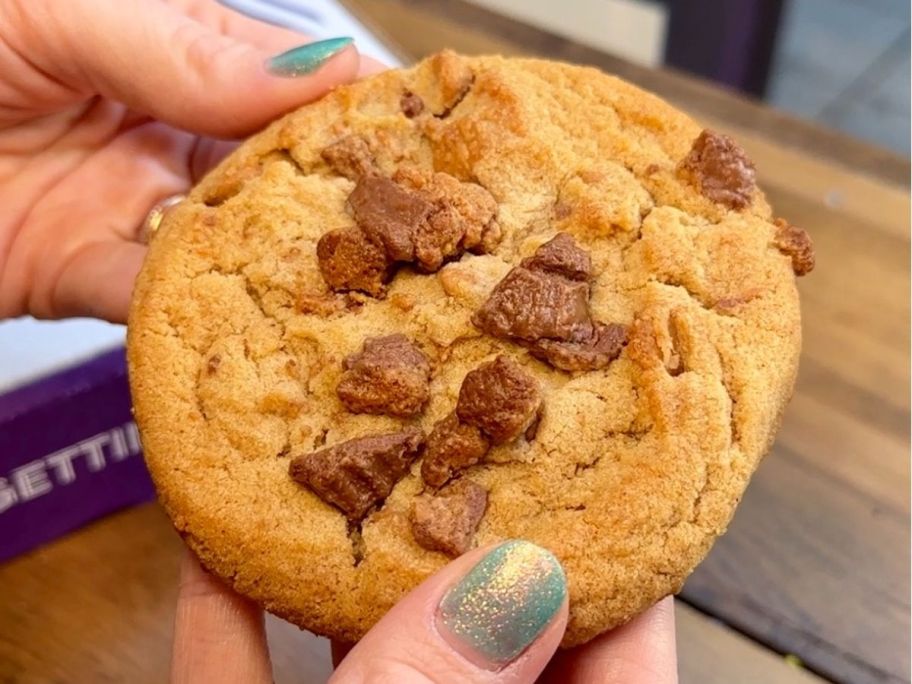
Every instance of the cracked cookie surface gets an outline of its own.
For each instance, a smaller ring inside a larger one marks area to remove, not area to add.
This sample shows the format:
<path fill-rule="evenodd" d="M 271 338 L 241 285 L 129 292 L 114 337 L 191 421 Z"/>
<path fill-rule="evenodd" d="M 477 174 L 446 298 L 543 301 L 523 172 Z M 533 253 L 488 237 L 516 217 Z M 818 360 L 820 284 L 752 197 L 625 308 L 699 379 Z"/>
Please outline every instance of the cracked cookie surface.
<path fill-rule="evenodd" d="M 418 457 L 353 534 L 346 514 L 287 476 L 293 458 L 365 437 L 419 429 L 426 435 L 453 413 L 465 375 L 504 354 L 537 382 L 543 407 L 534 435 L 486 448 L 459 473 L 488 493 L 475 544 L 522 537 L 548 548 L 561 560 L 569 580 L 570 620 L 564 646 L 582 643 L 676 591 L 727 525 L 752 473 L 772 440 L 794 383 L 800 346 L 800 316 L 794 275 L 814 264 L 806 234 L 774 218 L 742 155 L 706 135 L 698 124 L 654 96 L 596 70 L 542 61 L 439 54 L 410 69 L 391 71 L 343 88 L 269 126 L 224 161 L 168 217 L 154 238 L 135 292 L 128 339 L 131 384 L 146 457 L 165 509 L 206 567 L 275 613 L 315 632 L 350 642 L 362 636 L 394 602 L 449 559 L 416 543 L 411 530 L 414 502 L 428 500 Z M 479 253 L 451 249 L 434 274 L 406 264 L 392 272 L 377 248 L 359 233 L 348 198 L 366 172 L 393 179 L 420 179 L 443 173 L 496 201 L 496 234 Z M 570 272 L 587 271 L 591 319 L 606 324 L 603 364 L 562 361 L 556 367 L 532 355 L 526 341 L 488 335 L 471 322 L 502 280 L 561 232 L 571 236 L 592 260 Z M 430 366 L 426 406 L 416 416 L 352 413 L 338 396 L 344 360 L 360 353 L 367 339 L 404 335 Z M 352 292 L 334 292 L 321 272 L 316 246 L 331 230 L 350 253 L 377 257 Z M 729 195 L 723 166 L 730 157 L 742 166 Z"/>

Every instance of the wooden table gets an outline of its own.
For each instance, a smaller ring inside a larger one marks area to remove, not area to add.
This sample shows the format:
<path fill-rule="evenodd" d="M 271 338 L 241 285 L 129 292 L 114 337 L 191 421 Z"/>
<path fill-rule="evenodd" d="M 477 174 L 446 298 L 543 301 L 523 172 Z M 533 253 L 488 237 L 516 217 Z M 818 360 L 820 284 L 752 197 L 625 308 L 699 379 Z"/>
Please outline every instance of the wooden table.
<path fill-rule="evenodd" d="M 677 608 L 682 682 L 721 684 L 840 682 L 909 682 L 909 163 L 904 159 L 751 103 L 678 74 L 644 69 L 457 1 L 349 0 L 350 7 L 399 46 L 405 59 L 415 59 L 447 45 L 463 52 L 529 53 L 596 65 L 655 91 L 711 125 L 736 135 L 759 166 L 761 182 L 778 212 L 809 231 L 817 244 L 818 269 L 800 282 L 804 311 L 805 346 L 798 386 L 775 447 L 758 472 L 729 531 L 684 588 Z M 166 679 L 179 543 L 159 509 L 151 504 L 118 514 L 0 568 L 0 682 L 160 682 Z M 277 620 L 269 620 L 277 682 L 322 681 L 329 669 L 327 644 Z"/>

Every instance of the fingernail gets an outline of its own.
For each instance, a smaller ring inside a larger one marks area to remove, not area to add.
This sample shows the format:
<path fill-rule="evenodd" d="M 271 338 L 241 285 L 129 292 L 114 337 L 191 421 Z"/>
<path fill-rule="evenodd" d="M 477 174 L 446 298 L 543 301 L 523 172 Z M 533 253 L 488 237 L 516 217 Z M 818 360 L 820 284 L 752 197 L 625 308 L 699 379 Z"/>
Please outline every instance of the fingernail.
<path fill-rule="evenodd" d="M 310 43 L 297 47 L 270 58 L 266 63 L 266 69 L 272 74 L 285 77 L 295 77 L 311 73 L 316 70 L 328 60 L 353 42 L 353 37 L 339 37 Z"/>
<path fill-rule="evenodd" d="M 461 581 L 449 590 L 439 605 L 436 618 L 438 631 L 456 650 L 480 667 L 491 670 L 499 670 L 511 662 L 536 640 L 558 612 L 566 596 L 566 578 L 558 560 L 547 550 L 525 541 L 508 541 L 491 550 Z"/>

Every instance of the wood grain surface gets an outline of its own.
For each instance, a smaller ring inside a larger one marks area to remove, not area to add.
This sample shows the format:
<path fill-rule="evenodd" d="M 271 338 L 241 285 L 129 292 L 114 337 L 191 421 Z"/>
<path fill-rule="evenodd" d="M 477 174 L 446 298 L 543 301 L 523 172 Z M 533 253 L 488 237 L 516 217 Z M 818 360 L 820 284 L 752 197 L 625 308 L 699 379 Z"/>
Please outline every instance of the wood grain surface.
<path fill-rule="evenodd" d="M 801 282 L 805 344 L 798 386 L 775 447 L 759 469 L 731 527 L 685 587 L 677 612 L 681 679 L 687 683 L 800 683 L 828 681 L 860 684 L 909 681 L 909 163 L 892 154 L 792 118 L 678 74 L 641 68 L 461 2 L 434 0 L 346 0 L 350 8 L 394 42 L 407 61 L 448 46 L 466 53 L 534 54 L 597 65 L 659 93 L 703 121 L 737 136 L 758 165 L 761 181 L 778 213 L 811 232 L 817 249 L 818 269 Z M 112 516 L 44 548 L 0 566 L 0 682 L 160 682 L 166 680 L 180 544 L 158 507 L 149 504 Z M 329 674 L 328 645 L 277 619 L 268 624 L 277 682 L 320 682 Z M 793 654 L 817 675 L 789 664 L 782 655 Z"/>

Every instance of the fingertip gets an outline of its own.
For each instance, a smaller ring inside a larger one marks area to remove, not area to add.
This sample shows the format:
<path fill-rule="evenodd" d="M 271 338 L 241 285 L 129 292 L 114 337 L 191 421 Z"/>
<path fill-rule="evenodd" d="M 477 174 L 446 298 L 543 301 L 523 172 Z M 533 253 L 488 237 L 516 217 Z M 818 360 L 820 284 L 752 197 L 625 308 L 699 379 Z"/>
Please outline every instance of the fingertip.
<path fill-rule="evenodd" d="M 309 73 L 296 75 L 281 75 L 270 70 L 269 63 L 273 57 L 262 51 L 256 51 L 256 57 L 247 60 L 248 79 L 239 79 L 235 69 L 222 68 L 224 75 L 218 78 L 224 88 L 232 89 L 227 95 L 216 88 L 210 89 L 207 100 L 195 106 L 191 104 L 185 113 L 183 125 L 191 131 L 224 139 L 234 139 L 252 134 L 289 112 L 319 99 L 337 87 L 352 82 L 359 73 L 360 56 L 353 44 L 349 45 Z"/>
<path fill-rule="evenodd" d="M 453 561 L 406 596 L 360 641 L 342 662 L 332 681 L 344 682 L 369 680 L 424 682 L 462 681 L 495 682 L 535 681 L 561 643 L 568 619 L 568 602 L 565 575 L 556 558 L 546 550 L 531 543 L 515 540 L 475 550 Z"/>
<path fill-rule="evenodd" d="M 308 42 L 283 51 L 267 59 L 265 63 L 265 68 L 270 74 L 281 77 L 295 78 L 312 74 L 329 62 L 333 58 L 353 46 L 353 37 L 342 37 Z"/>
<path fill-rule="evenodd" d="M 170 680 L 175 684 L 215 681 L 227 684 L 272 682 L 272 675 L 262 610 L 252 602 L 234 593 L 231 588 L 204 570 L 194 554 L 187 549 L 181 560 L 181 573 L 175 617 L 174 638 Z"/>

